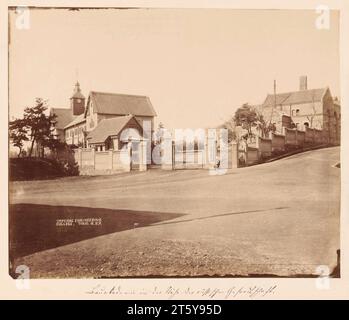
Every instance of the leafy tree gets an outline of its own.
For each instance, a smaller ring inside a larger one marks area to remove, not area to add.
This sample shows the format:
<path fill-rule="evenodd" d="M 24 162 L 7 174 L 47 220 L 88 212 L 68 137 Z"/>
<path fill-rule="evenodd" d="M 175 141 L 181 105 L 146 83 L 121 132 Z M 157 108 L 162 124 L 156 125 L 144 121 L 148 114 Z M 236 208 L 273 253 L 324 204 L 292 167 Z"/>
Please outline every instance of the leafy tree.
<path fill-rule="evenodd" d="M 246 139 L 254 137 L 252 130 L 253 127 L 257 128 L 263 138 L 268 137 L 269 132 L 272 131 L 274 132 L 276 129 L 275 125 L 270 122 L 271 121 L 266 121 L 262 113 L 255 108 L 251 106 L 246 102 L 242 107 L 238 108 L 235 113 L 234 120 L 236 126 L 240 126 L 247 131 L 247 133 L 244 138 Z"/>
<path fill-rule="evenodd" d="M 258 122 L 258 118 L 256 110 L 251 106 L 247 103 L 246 103 L 236 110 L 234 118 L 235 123 L 237 126 L 241 126 L 242 128 L 247 130 L 247 137 L 253 137 L 254 135 L 252 131 L 252 128 L 257 126 Z"/>
<path fill-rule="evenodd" d="M 34 107 L 27 107 L 24 111 L 24 122 L 29 134 L 31 145 L 29 153 L 29 157 L 31 157 L 33 149 L 35 142 L 41 149 L 41 156 L 43 156 L 43 147 L 50 147 L 54 138 L 52 124 L 56 118 L 56 114 L 45 115 L 45 111 L 47 110 L 47 102 L 41 98 L 37 98 L 36 103 Z"/>
<path fill-rule="evenodd" d="M 32 156 L 33 149 L 35 144 L 41 149 L 41 156 L 43 156 L 43 151 L 45 147 L 49 147 L 52 151 L 56 146 L 57 142 L 53 133 L 53 123 L 56 117 L 56 114 L 45 115 L 45 111 L 47 110 L 47 102 L 41 98 L 37 98 L 34 107 L 29 107 L 25 108 L 23 118 L 21 119 L 16 119 L 10 122 L 9 126 L 10 138 L 13 144 L 21 150 L 19 155 L 23 152 L 23 141 L 30 141 L 31 145 L 30 146 L 29 157 Z"/>
<path fill-rule="evenodd" d="M 24 142 L 29 140 L 27 136 L 27 130 L 25 122 L 23 119 L 15 119 L 9 123 L 9 137 L 15 147 L 19 148 L 18 158 L 22 155 L 23 151 Z"/>

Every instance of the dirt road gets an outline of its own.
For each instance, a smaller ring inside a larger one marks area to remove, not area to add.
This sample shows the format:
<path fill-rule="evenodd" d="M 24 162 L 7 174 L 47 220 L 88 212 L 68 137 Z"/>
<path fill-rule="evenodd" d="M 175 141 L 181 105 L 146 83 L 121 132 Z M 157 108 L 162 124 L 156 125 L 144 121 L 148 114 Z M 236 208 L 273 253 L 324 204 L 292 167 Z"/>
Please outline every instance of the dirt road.
<path fill-rule="evenodd" d="M 221 176 L 212 176 L 202 170 L 163 171 L 155 170 L 111 176 L 66 178 L 48 181 L 24 182 L 11 182 L 11 221 L 17 227 L 13 228 L 15 265 L 24 264 L 30 267 L 31 277 L 67 277 L 182 276 L 230 275 L 235 276 L 258 275 L 277 275 L 282 276 L 315 275 L 317 265 L 328 265 L 332 271 L 336 264 L 336 251 L 339 247 L 339 221 L 340 169 L 333 166 L 339 161 L 339 148 L 335 147 L 302 153 L 274 162 L 247 168 L 240 168 Z M 57 226 L 57 220 L 65 221 L 70 218 L 99 219 L 99 225 L 89 225 Z"/>

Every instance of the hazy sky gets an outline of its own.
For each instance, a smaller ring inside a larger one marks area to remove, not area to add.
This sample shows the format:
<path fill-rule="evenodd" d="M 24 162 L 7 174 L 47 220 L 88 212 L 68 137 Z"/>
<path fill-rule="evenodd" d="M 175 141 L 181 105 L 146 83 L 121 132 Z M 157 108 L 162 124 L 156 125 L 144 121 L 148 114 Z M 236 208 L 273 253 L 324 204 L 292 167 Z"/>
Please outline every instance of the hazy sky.
<path fill-rule="evenodd" d="M 170 128 L 205 127 L 217 125 L 233 114 L 234 110 L 245 102 L 256 104 L 263 102 L 266 94 L 273 92 L 273 80 L 277 79 L 277 92 L 297 90 L 299 86 L 299 75 L 308 75 L 308 88 L 329 87 L 334 95 L 339 95 L 339 15 L 332 11 L 330 30 L 319 30 L 315 28 L 316 11 L 204 9 L 182 9 L 86 10 L 74 11 L 52 9 L 48 10 L 32 10 L 30 16 L 30 27 L 27 31 L 15 29 L 15 13 L 11 12 L 10 75 L 10 116 L 20 116 L 25 106 L 32 105 L 36 96 L 49 99 L 49 105 L 53 107 L 69 107 L 69 100 L 78 76 L 85 97 L 90 90 L 143 95 L 149 96 L 158 115 L 157 119 Z"/>

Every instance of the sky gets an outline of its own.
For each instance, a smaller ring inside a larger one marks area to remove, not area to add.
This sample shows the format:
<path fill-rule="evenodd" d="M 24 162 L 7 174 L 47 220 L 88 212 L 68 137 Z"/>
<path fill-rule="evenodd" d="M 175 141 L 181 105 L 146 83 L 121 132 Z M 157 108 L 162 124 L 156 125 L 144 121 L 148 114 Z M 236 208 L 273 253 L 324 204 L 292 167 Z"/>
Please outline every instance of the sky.
<path fill-rule="evenodd" d="M 157 114 L 156 123 L 162 122 L 167 128 L 200 128 L 215 127 L 231 117 L 236 109 L 244 103 L 261 104 L 268 93 L 273 93 L 273 80 L 277 80 L 277 93 L 298 90 L 300 76 L 308 75 L 308 88 L 320 88 L 329 86 L 333 95 L 340 96 L 339 71 L 339 14 L 331 11 L 330 30 L 320 30 L 315 27 L 315 21 L 318 15 L 314 10 L 247 10 L 221 9 L 108 9 L 71 11 L 64 9 L 34 9 L 30 11 L 29 29 L 18 29 L 15 22 L 18 15 L 14 12 L 10 13 L 9 76 L 9 99 L 10 117 L 20 117 L 25 107 L 34 105 L 35 97 L 47 99 L 50 107 L 69 107 L 75 82 L 79 80 L 83 94 L 87 97 L 89 91 L 97 91 L 143 95 L 149 96 Z"/>

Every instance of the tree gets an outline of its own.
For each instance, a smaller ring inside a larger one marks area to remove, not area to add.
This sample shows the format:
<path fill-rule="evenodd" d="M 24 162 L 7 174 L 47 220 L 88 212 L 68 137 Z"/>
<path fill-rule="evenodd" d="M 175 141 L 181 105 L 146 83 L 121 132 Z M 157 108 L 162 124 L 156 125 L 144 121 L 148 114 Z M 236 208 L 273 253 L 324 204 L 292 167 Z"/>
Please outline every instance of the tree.
<path fill-rule="evenodd" d="M 53 132 L 53 128 L 52 124 L 56 118 L 56 114 L 45 115 L 45 111 L 47 110 L 47 102 L 41 98 L 37 98 L 36 103 L 34 107 L 29 107 L 25 108 L 24 113 L 24 122 L 29 134 L 31 145 L 29 153 L 29 157 L 31 157 L 33 149 L 35 142 L 41 149 L 41 156 L 43 156 L 43 147 L 50 147 L 54 138 Z"/>
<path fill-rule="evenodd" d="M 25 123 L 23 119 L 15 119 L 9 123 L 9 137 L 15 147 L 19 148 L 18 158 L 22 155 L 23 151 L 24 142 L 29 140 L 27 136 L 27 129 Z"/>
<path fill-rule="evenodd" d="M 227 129 L 228 131 L 228 142 L 235 141 L 237 140 L 238 136 L 236 130 L 236 124 L 233 116 L 232 118 L 224 122 L 219 128 Z"/>
<path fill-rule="evenodd" d="M 316 118 L 317 112 L 314 100 L 314 95 L 312 98 L 312 113 L 308 115 L 307 116 L 308 123 L 310 128 L 313 128 L 315 125 L 314 121 Z M 321 127 L 321 122 L 320 125 Z"/>
<path fill-rule="evenodd" d="M 264 117 L 262 113 L 256 110 L 257 118 L 257 119 L 256 123 L 260 133 L 262 134 L 260 135 L 264 138 L 268 137 L 270 131 L 275 132 L 276 130 L 276 126 L 269 121 L 268 123 L 264 118 Z"/>
<path fill-rule="evenodd" d="M 242 128 L 247 130 L 247 137 L 245 138 L 252 138 L 254 135 L 252 131 L 252 128 L 257 126 L 258 122 L 258 118 L 256 110 L 251 106 L 247 103 L 246 103 L 236 110 L 234 118 L 235 123 L 237 126 L 241 126 Z"/>
<path fill-rule="evenodd" d="M 161 122 L 160 122 L 157 129 L 155 133 L 155 144 L 160 144 L 162 141 L 164 137 L 165 132 L 166 130 L 164 124 Z"/>
<path fill-rule="evenodd" d="M 52 149 L 56 148 L 56 140 L 53 134 L 53 123 L 56 117 L 53 113 L 48 116 L 44 114 L 47 109 L 47 102 L 41 98 L 37 98 L 34 107 L 29 107 L 25 108 L 23 118 L 21 119 L 15 119 L 9 123 L 10 138 L 13 144 L 21 150 L 19 155 L 23 152 L 23 141 L 30 141 L 31 143 L 29 154 L 31 158 L 33 150 L 35 144 L 38 145 L 41 150 L 41 156 L 44 156 L 43 151 L 46 146 Z"/>

